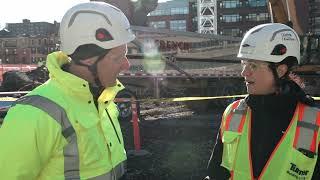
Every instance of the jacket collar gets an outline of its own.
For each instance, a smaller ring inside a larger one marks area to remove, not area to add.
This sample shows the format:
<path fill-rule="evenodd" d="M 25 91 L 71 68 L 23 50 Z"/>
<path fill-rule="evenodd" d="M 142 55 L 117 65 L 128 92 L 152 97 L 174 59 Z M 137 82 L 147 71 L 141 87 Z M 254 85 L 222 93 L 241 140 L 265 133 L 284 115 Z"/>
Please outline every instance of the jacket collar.
<path fill-rule="evenodd" d="M 68 91 L 80 97 L 87 99 L 92 97 L 89 84 L 87 81 L 68 72 L 61 70 L 63 65 L 71 62 L 71 60 L 67 55 L 60 51 L 56 52 L 54 52 L 48 55 L 46 64 L 49 72 L 49 75 L 50 79 L 54 79 L 55 80 L 63 86 Z M 115 86 L 111 87 L 109 87 L 103 90 L 98 99 L 98 102 L 104 103 L 108 102 L 113 101 L 117 93 L 124 88 L 120 81 L 117 80 L 117 82 Z"/>

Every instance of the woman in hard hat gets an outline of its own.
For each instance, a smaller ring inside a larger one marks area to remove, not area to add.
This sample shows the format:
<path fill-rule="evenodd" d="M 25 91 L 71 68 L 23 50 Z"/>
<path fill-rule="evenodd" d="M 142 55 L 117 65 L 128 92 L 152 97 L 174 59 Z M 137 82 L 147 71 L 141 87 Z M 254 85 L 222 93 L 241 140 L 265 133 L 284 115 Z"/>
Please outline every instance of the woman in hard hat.
<path fill-rule="evenodd" d="M 219 135 L 208 165 L 208 175 L 205 179 L 238 179 L 242 180 L 253 179 L 279 180 L 310 179 L 320 179 L 319 161 L 318 157 L 320 136 L 319 130 L 320 122 L 320 110 L 314 107 L 315 104 L 312 98 L 306 94 L 290 77 L 292 67 L 300 62 L 300 41 L 296 32 L 291 28 L 285 25 L 276 23 L 259 25 L 249 30 L 245 35 L 241 43 L 238 56 L 241 60 L 242 72 L 247 89 L 249 95 L 244 99 L 236 101 L 229 105 L 223 115 Z"/>

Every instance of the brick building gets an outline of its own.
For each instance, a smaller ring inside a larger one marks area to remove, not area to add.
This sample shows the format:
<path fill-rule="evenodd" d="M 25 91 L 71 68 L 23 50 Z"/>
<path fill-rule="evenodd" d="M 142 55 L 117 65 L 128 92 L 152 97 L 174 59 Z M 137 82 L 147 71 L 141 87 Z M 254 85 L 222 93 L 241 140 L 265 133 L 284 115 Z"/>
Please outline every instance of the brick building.
<path fill-rule="evenodd" d="M 41 62 L 45 60 L 48 53 L 52 52 L 57 50 L 59 42 L 58 36 L 54 34 L 50 35 L 16 35 L 5 29 L 0 31 L 0 57 L 1 63 L 8 64 L 28 64 Z"/>
<path fill-rule="evenodd" d="M 44 22 L 29 22 L 31 21 L 27 19 L 23 19 L 22 23 L 7 23 L 6 25 L 6 29 L 10 31 L 13 35 L 49 35 L 56 34 L 58 33 L 59 25 L 60 24 L 55 21 L 52 25 L 52 23 Z"/>

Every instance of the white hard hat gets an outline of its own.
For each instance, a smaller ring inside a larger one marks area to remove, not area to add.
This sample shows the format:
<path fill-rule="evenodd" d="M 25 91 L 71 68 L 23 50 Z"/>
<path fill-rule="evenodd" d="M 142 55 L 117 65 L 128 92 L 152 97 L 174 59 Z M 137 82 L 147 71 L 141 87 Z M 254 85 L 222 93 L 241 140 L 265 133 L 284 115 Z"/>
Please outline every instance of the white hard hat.
<path fill-rule="evenodd" d="M 254 27 L 247 32 L 244 37 L 241 43 L 239 51 L 237 57 L 242 59 L 257 60 L 278 63 L 285 59 L 287 57 L 291 56 L 296 58 L 299 65 L 300 61 L 300 40 L 298 35 L 293 29 L 286 25 L 278 23 L 270 23 L 266 24 L 262 24 Z"/>
<path fill-rule="evenodd" d="M 61 51 L 69 55 L 73 53 L 79 46 L 86 44 L 94 44 L 102 48 L 106 49 L 110 49 L 127 43 L 135 39 L 135 35 L 131 31 L 129 22 L 128 20 L 121 10 L 109 4 L 102 2 L 89 2 L 85 3 L 81 3 L 69 9 L 63 17 L 60 25 L 60 29 Z"/>

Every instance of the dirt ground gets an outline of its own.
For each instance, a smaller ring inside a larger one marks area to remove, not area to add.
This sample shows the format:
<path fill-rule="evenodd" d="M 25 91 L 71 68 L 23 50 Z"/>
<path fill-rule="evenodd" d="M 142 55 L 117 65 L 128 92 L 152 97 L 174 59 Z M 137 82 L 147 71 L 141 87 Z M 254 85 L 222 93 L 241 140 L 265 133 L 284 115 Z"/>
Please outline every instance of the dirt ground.
<path fill-rule="evenodd" d="M 129 180 L 202 180 L 205 176 L 207 163 L 213 147 L 217 131 L 220 123 L 221 115 L 221 110 L 216 110 L 199 114 L 194 112 L 186 107 L 183 103 L 148 103 L 141 105 L 141 118 L 140 127 L 142 150 L 146 150 L 149 154 L 141 156 L 128 155 L 127 169 L 128 173 L 124 179 Z M 131 152 L 134 148 L 132 126 L 130 122 L 123 122 L 122 125 L 127 151 Z"/>

